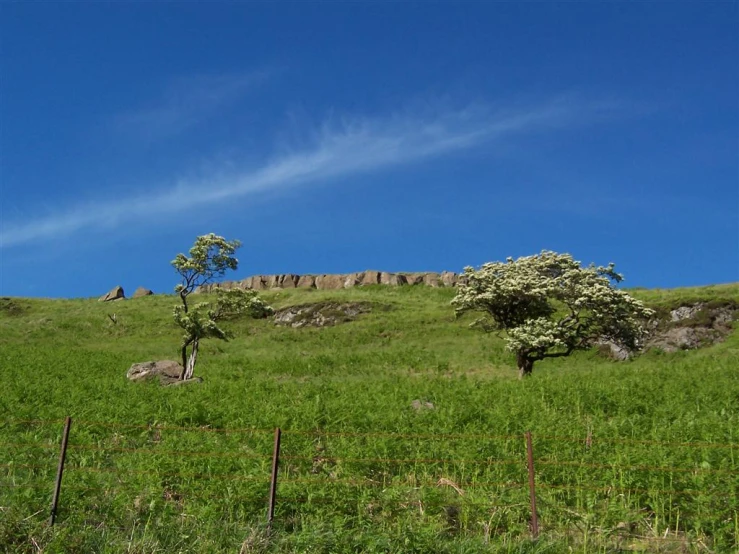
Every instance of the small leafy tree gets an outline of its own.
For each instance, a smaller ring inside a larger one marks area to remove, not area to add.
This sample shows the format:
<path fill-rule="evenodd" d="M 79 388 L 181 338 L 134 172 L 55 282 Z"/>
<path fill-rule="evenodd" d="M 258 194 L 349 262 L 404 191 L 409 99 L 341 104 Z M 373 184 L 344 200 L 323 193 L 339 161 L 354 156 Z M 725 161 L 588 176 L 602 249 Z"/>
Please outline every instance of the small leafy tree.
<path fill-rule="evenodd" d="M 486 314 L 472 324 L 488 331 L 505 331 L 507 335 L 507 349 L 515 353 L 520 377 L 531 375 L 535 361 L 547 358 L 569 356 L 573 351 L 588 349 L 598 340 L 608 340 L 630 350 L 639 350 L 646 332 L 644 322 L 655 313 L 624 291 L 613 286 L 624 278 L 615 272 L 613 262 L 606 267 L 583 267 L 568 254 L 543 251 L 537 255 L 483 264 L 479 270 L 469 267 L 464 268 L 463 280 L 452 303 L 457 315 L 470 311 L 479 311 Z"/>
<path fill-rule="evenodd" d="M 182 303 L 175 306 L 173 315 L 176 323 L 185 331 L 181 345 L 181 355 L 183 370 L 179 378 L 183 380 L 192 378 L 198 353 L 199 341 L 205 338 L 229 339 L 230 334 L 219 326 L 221 321 L 246 313 L 254 317 L 264 317 L 272 313 L 272 308 L 265 304 L 253 290 L 216 290 L 216 302 L 201 302 L 191 307 L 188 303 L 188 298 L 197 288 L 210 283 L 215 279 L 224 275 L 228 269 L 237 269 L 238 261 L 233 255 L 240 246 L 240 241 L 227 241 L 223 238 L 212 233 L 198 237 L 189 252 L 189 257 L 181 253 L 171 262 L 181 277 L 181 283 L 174 287 Z"/>

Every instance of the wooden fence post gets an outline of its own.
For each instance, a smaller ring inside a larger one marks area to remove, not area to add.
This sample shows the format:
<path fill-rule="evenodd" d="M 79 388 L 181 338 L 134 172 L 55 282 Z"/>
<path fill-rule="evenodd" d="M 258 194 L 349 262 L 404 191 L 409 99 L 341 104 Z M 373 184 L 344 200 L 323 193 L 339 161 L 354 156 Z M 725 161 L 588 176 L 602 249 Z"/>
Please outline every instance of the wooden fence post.
<path fill-rule="evenodd" d="M 535 474 L 531 431 L 526 431 L 525 435 L 526 439 L 528 468 L 529 486 L 531 510 L 531 531 L 534 539 L 538 538 L 539 532 L 538 519 L 536 506 L 535 483 Z"/>
<path fill-rule="evenodd" d="M 279 427 L 275 429 L 273 455 L 271 477 L 270 493 L 269 502 L 267 524 L 270 529 L 274 515 L 274 512 L 276 495 L 280 448 L 281 434 L 281 430 Z"/>
<path fill-rule="evenodd" d="M 50 527 L 54 525 L 57 511 L 58 502 L 59 498 L 66 454 L 68 440 L 71 424 L 71 417 L 66 416 L 63 432 L 61 448 L 57 473 L 56 478 L 54 491 L 52 499 L 51 509 L 49 523 Z"/>

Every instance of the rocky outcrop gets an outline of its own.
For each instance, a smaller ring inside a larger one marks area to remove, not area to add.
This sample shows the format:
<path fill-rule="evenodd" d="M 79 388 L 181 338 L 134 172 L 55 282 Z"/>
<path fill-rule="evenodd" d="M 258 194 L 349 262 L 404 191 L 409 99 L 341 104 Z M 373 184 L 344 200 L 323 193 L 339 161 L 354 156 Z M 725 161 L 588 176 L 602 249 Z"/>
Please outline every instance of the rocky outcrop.
<path fill-rule="evenodd" d="M 321 303 L 307 304 L 287 307 L 277 311 L 274 317 L 275 324 L 294 328 L 309 327 L 326 327 L 355 320 L 359 315 L 370 311 L 370 305 L 366 303 L 351 303 L 319 302 Z"/>
<path fill-rule="evenodd" d="M 670 310 L 659 310 L 656 316 L 647 323 L 648 334 L 644 346 L 645 350 L 654 348 L 670 353 L 682 350 L 692 350 L 723 342 L 733 329 L 733 322 L 739 313 L 739 305 L 731 302 L 715 304 L 700 302 L 679 306 Z M 603 339 L 595 342 L 601 354 L 615 360 L 625 360 L 634 356 L 633 352 L 609 340 Z"/>
<path fill-rule="evenodd" d="M 299 277 L 297 284 L 297 288 L 316 288 L 316 277 L 311 275 L 304 275 Z"/>
<path fill-rule="evenodd" d="M 124 291 L 121 286 L 117 286 L 112 289 L 106 294 L 100 297 L 99 300 L 104 302 L 109 301 L 121 300 L 125 298 Z"/>
<path fill-rule="evenodd" d="M 410 274 L 406 274 L 406 281 L 408 285 L 416 285 L 424 283 L 424 273 L 412 273 Z"/>
<path fill-rule="evenodd" d="M 464 278 L 456 273 L 447 271 L 440 273 L 431 272 L 401 273 L 384 272 L 372 270 L 345 274 L 298 275 L 294 274 L 262 275 L 257 275 L 238 281 L 228 281 L 201 287 L 195 292 L 209 292 L 218 288 L 229 290 L 233 288 L 263 290 L 278 288 L 315 288 L 321 290 L 332 290 L 381 284 L 386 286 L 423 285 L 433 287 L 453 287 L 464 283 Z"/>
<path fill-rule="evenodd" d="M 680 306 L 671 310 L 652 324 L 653 331 L 646 344 L 646 348 L 658 348 L 666 352 L 674 352 L 680 350 L 690 350 L 724 341 L 733 328 L 732 324 L 739 312 L 739 307 L 733 303 L 715 304 L 700 302 L 693 304 Z"/>
<path fill-rule="evenodd" d="M 346 277 L 345 275 L 320 275 L 316 277 L 315 283 L 314 283 L 317 289 L 325 290 L 338 289 L 343 288 Z"/>
<path fill-rule="evenodd" d="M 147 289 L 143 287 L 138 287 L 134 293 L 132 297 L 133 298 L 138 298 L 146 296 L 153 295 L 153 292 L 149 289 Z"/>
<path fill-rule="evenodd" d="M 370 270 L 365 272 L 364 273 L 361 280 L 359 284 L 362 285 L 373 285 L 380 284 L 381 280 L 381 272 L 375 271 Z"/>
<path fill-rule="evenodd" d="M 443 271 L 440 276 L 440 280 L 443 286 L 452 287 L 456 285 L 458 280 L 458 277 L 456 273 L 447 271 Z"/>
<path fill-rule="evenodd" d="M 382 272 L 380 275 L 380 284 L 391 286 L 398 286 L 407 284 L 407 281 L 404 275 L 400 274 L 395 274 L 387 272 Z"/>

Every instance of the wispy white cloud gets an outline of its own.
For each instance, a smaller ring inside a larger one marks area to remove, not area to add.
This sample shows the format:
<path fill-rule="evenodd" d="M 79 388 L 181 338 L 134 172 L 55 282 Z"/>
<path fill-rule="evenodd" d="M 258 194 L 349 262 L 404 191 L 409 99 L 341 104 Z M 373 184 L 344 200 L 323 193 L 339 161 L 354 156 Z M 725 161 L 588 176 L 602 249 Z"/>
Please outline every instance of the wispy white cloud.
<path fill-rule="evenodd" d="M 179 134 L 208 118 L 242 97 L 248 92 L 266 81 L 270 75 L 270 71 L 258 71 L 250 73 L 207 75 L 194 75 L 172 79 L 165 87 L 159 99 L 147 106 L 129 110 L 112 117 L 113 128 L 117 131 L 130 135 L 138 140 L 152 142 Z"/>
<path fill-rule="evenodd" d="M 604 107 L 563 98 L 553 102 L 525 109 L 495 111 L 480 105 L 454 110 L 426 110 L 422 113 L 401 113 L 382 118 L 349 118 L 327 121 L 314 134 L 314 138 L 308 146 L 289 149 L 261 166 L 197 181 L 182 181 L 170 187 L 162 187 L 145 195 L 75 206 L 63 212 L 21 222 L 5 222 L 0 233 L 0 248 L 67 236 L 85 230 L 116 227 L 125 223 L 148 221 L 167 215 L 187 212 L 205 204 L 223 203 L 254 195 L 284 191 L 289 189 L 418 162 L 526 133 L 590 122 Z"/>

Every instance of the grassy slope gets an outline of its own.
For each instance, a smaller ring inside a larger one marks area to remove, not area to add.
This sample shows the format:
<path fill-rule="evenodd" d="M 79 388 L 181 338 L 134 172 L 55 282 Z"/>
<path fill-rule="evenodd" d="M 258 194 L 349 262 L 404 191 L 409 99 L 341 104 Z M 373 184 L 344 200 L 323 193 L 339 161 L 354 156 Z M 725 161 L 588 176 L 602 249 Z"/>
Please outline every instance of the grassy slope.
<path fill-rule="evenodd" d="M 522 443 L 519 439 L 362 437 L 301 434 L 312 429 L 335 432 L 443 433 L 509 435 L 531 430 L 535 436 L 610 437 L 685 442 L 736 443 L 739 424 L 739 386 L 735 364 L 739 341 L 735 333 L 726 342 L 700 351 L 668 355 L 653 352 L 627 363 L 612 363 L 591 352 L 536 364 L 533 379 L 519 383 L 500 339 L 467 329 L 468 320 L 455 320 L 449 305 L 454 290 L 370 287 L 343 291 L 291 290 L 264 294 L 275 307 L 328 299 L 374 302 L 379 308 L 351 323 L 327 329 L 278 329 L 268 321 L 235 321 L 236 341 L 203 343 L 196 373 L 206 378 L 204 385 L 169 388 L 128 383 L 123 375 L 132 362 L 177 357 L 179 333 L 171 319 L 172 296 L 154 296 L 109 305 L 90 300 L 16 300 L 22 314 L 0 310 L 0 366 L 3 376 L 0 409 L 14 419 L 55 419 L 70 415 L 76 418 L 59 527 L 45 531 L 42 518 L 48 498 L 61 426 L 6 423 L 0 427 L 0 443 L 36 445 L 0 448 L 0 483 L 22 486 L 0 488 L 0 543 L 17 552 L 35 552 L 31 539 L 54 551 L 234 552 L 244 543 L 254 551 L 323 551 L 472 552 L 489 550 L 519 552 L 566 552 L 571 545 L 585 552 L 627 547 L 649 551 L 692 551 L 701 540 L 720 553 L 736 547 L 738 528 L 735 499 L 710 493 L 738 494 L 736 450 L 597 442 L 586 453 L 580 444 L 536 438 L 537 459 L 591 465 L 585 466 L 540 465 L 537 477 L 542 485 L 580 487 L 572 490 L 544 489 L 539 492 L 544 538 L 536 544 L 526 539 L 526 490 L 484 484 L 525 482 L 521 464 L 475 464 L 483 459 L 521 460 Z M 249 435 L 163 431 L 155 437 L 147 429 L 102 427 L 84 421 L 232 428 L 285 428 L 283 452 L 296 458 L 284 463 L 275 532 L 270 544 L 260 540 L 271 433 Z M 663 308 L 687 300 L 739 300 L 739 284 L 693 289 L 633 292 L 650 303 Z M 679 527 L 681 540 L 656 543 L 623 536 L 624 523 L 634 537 Z M 453 463 L 320 461 L 329 458 L 473 460 Z M 626 471 L 589 466 L 675 466 L 689 471 L 672 472 Z M 156 450 L 220 451 L 216 458 L 157 454 Z M 648 491 L 621 495 L 586 488 L 620 487 Z M 433 402 L 434 411 L 415 411 L 409 406 L 414 398 Z M 441 477 L 462 486 L 465 496 L 437 483 Z M 90 448 L 148 448 L 150 454 Z M 255 480 L 238 482 L 218 478 L 236 473 Z M 256 457 L 234 458 L 232 454 L 246 451 Z M 118 324 L 107 319 L 115 311 Z M 43 466 L 23 469 L 16 464 Z"/>

